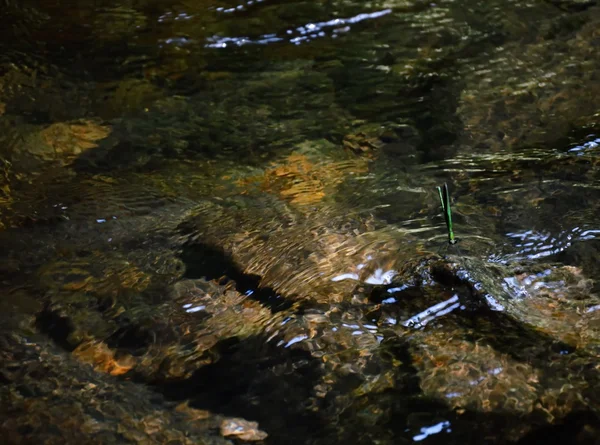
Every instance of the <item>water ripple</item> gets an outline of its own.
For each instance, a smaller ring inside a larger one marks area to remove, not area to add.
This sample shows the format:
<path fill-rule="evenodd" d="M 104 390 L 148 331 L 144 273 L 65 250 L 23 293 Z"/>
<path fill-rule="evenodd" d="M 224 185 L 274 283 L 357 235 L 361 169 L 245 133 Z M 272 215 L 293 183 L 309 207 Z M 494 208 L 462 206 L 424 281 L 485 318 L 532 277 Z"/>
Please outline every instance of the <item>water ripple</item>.
<path fill-rule="evenodd" d="M 517 232 L 512 232 L 505 234 L 510 238 L 517 240 L 516 246 L 518 249 L 514 256 L 511 260 L 520 260 L 524 259 L 533 260 L 550 256 L 562 252 L 571 246 L 574 241 L 579 241 L 595 239 L 600 232 L 600 229 L 584 229 L 580 227 L 576 227 L 561 232 L 557 235 L 553 235 L 549 232 L 543 232 L 532 230 L 528 230 Z M 490 258 L 495 262 L 497 259 Z"/>
<path fill-rule="evenodd" d="M 292 44 L 296 45 L 329 35 L 334 39 L 340 34 L 350 31 L 350 25 L 352 25 L 366 20 L 375 19 L 391 13 L 392 9 L 385 9 L 370 13 L 363 13 L 347 18 L 338 18 L 322 22 L 307 23 L 296 28 L 286 30 L 285 35 L 271 34 L 265 34 L 255 38 L 240 36 L 229 37 L 213 36 L 209 38 L 205 47 L 221 49 L 231 47 L 238 47 L 250 44 L 257 45 L 261 45 L 283 41 L 287 41 Z"/>
<path fill-rule="evenodd" d="M 588 153 L 593 150 L 598 148 L 600 145 L 600 138 L 595 138 L 579 145 L 577 145 L 568 150 L 570 153 L 574 153 L 580 156 Z M 590 137 L 594 137 L 591 134 Z"/>
<path fill-rule="evenodd" d="M 447 300 L 436 304 L 417 314 L 409 318 L 409 319 L 402 323 L 405 327 L 422 328 L 427 324 L 437 318 L 447 314 L 461 307 L 458 296 L 456 295 Z"/>

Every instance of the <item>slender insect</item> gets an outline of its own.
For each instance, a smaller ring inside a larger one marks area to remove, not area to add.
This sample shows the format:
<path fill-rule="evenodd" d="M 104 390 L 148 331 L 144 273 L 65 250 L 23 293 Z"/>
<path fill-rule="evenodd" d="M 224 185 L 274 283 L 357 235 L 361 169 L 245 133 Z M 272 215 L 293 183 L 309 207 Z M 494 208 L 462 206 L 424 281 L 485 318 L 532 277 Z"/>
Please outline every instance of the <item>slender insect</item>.
<path fill-rule="evenodd" d="M 451 246 L 457 243 L 453 230 L 452 217 L 451 209 L 449 192 L 448 188 L 447 183 L 444 183 L 443 187 L 436 187 L 439 195 L 441 204 L 445 219 L 447 229 L 448 233 L 448 241 Z"/>

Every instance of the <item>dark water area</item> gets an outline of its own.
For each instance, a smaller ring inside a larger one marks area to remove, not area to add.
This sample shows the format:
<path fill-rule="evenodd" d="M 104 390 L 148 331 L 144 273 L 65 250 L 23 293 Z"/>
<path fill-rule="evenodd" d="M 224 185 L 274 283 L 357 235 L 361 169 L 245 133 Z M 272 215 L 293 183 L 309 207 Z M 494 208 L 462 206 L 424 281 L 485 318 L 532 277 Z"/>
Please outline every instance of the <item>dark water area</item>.
<path fill-rule="evenodd" d="M 302 2 L 261 0 L 233 1 L 140 0 L 122 1 L 0 0 L 0 442 L 8 444 L 233 444 L 251 442 L 270 444 L 600 444 L 600 267 L 598 263 L 600 199 L 600 6 L 591 0 Z M 457 244 L 450 245 L 436 187 L 448 183 Z"/>

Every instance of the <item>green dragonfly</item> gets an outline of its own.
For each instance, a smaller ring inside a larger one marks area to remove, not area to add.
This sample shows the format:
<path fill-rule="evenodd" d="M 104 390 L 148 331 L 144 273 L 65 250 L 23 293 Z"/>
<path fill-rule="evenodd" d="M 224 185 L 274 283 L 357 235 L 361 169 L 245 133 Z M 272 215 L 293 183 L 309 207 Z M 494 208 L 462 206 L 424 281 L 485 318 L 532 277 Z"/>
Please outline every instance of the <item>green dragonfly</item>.
<path fill-rule="evenodd" d="M 438 186 L 437 189 L 440 199 L 441 204 L 445 219 L 447 229 L 448 233 L 448 241 L 451 246 L 457 243 L 457 239 L 455 238 L 453 230 L 452 217 L 449 192 L 448 188 L 447 183 L 444 183 L 443 187 Z"/>

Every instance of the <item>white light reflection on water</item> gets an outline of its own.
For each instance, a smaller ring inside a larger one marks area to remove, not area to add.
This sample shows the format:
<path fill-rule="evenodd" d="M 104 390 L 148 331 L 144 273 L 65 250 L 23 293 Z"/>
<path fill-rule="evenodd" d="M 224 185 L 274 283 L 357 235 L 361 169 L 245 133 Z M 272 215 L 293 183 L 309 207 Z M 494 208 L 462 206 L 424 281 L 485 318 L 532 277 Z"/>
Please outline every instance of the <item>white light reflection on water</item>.
<path fill-rule="evenodd" d="M 382 271 L 384 270 L 379 268 L 371 275 L 365 279 L 365 283 L 367 284 L 380 285 L 384 285 L 391 284 L 392 280 L 397 273 L 395 270 Z"/>
<path fill-rule="evenodd" d="M 190 303 L 185 303 L 187 304 L 183 304 L 182 307 L 188 313 L 194 313 L 206 309 L 206 306 L 204 305 L 195 306 L 195 307 Z"/>
<path fill-rule="evenodd" d="M 302 341 L 308 338 L 308 335 L 302 334 L 293 338 L 286 343 L 284 347 L 287 348 L 288 348 L 294 344 Z"/>
<path fill-rule="evenodd" d="M 188 14 L 184 12 L 179 13 L 175 13 L 170 11 L 167 11 L 159 17 L 157 21 L 161 23 L 172 20 L 175 21 L 189 20 L 193 18 L 193 15 Z"/>
<path fill-rule="evenodd" d="M 398 273 L 394 270 L 389 270 L 385 271 L 381 268 L 378 268 L 370 275 L 363 280 L 364 284 L 379 285 L 386 285 L 391 284 L 392 280 Z M 337 281 L 349 280 L 360 281 L 360 276 L 356 273 L 346 273 L 335 276 L 330 281 L 339 282 Z M 356 268 L 360 270 L 359 266 Z"/>
<path fill-rule="evenodd" d="M 281 326 L 291 321 L 293 322 L 288 332 L 278 330 L 266 340 L 269 341 L 278 338 L 276 344 L 278 347 L 289 348 L 295 345 L 295 347 L 307 348 L 312 351 L 323 347 L 319 344 L 321 337 L 338 334 L 347 339 L 347 335 L 354 337 L 361 337 L 357 342 L 346 346 L 352 348 L 359 348 L 363 338 L 369 344 L 375 343 L 380 344 L 384 337 L 379 332 L 379 328 L 376 324 L 365 321 L 353 320 L 351 323 L 347 322 L 338 322 L 332 323 L 327 317 L 324 312 L 315 317 L 316 313 L 312 313 L 312 317 L 299 317 L 294 319 L 288 318 L 283 322 L 280 322 Z M 317 323 L 322 326 L 323 330 L 319 334 L 315 335 L 314 324 L 310 320 L 321 320 Z"/>
<path fill-rule="evenodd" d="M 552 274 L 552 270 L 548 269 L 539 273 L 523 277 L 519 277 L 513 276 L 504 278 L 503 286 L 510 294 L 519 298 L 525 298 L 529 296 L 530 291 L 536 292 L 542 289 L 546 289 L 550 291 L 563 289 L 565 285 L 564 280 L 552 281 L 545 281 L 544 278 L 548 277 Z"/>
<path fill-rule="evenodd" d="M 219 7 L 215 8 L 218 12 L 227 13 L 232 13 L 236 11 L 242 11 L 246 9 L 246 6 L 251 6 L 256 3 L 261 3 L 265 0 L 249 0 L 244 4 L 240 4 L 229 8 Z"/>
<path fill-rule="evenodd" d="M 169 45 L 182 46 L 186 45 L 190 43 L 191 43 L 191 39 L 190 39 L 186 37 L 171 37 L 173 38 L 168 38 L 164 40 L 164 43 Z"/>
<path fill-rule="evenodd" d="M 600 310 L 600 305 L 595 305 L 590 307 L 585 310 L 585 313 L 590 313 L 595 312 L 599 310 Z"/>
<path fill-rule="evenodd" d="M 266 34 L 255 38 L 251 38 L 243 36 L 231 37 L 226 37 L 214 36 L 209 38 L 208 42 L 205 46 L 211 48 L 226 48 L 232 46 L 238 47 L 250 44 L 257 44 L 262 45 L 286 40 L 296 45 L 329 35 L 334 39 L 341 33 L 345 33 L 350 31 L 350 25 L 364 21 L 381 17 L 391 13 L 392 9 L 386 9 L 370 13 L 363 13 L 352 17 L 344 18 L 338 18 L 327 21 L 310 23 L 291 29 L 286 30 L 284 37 L 276 34 Z M 230 10 L 223 10 L 224 13 Z"/>
<path fill-rule="evenodd" d="M 497 311 L 501 312 L 505 310 L 504 306 L 497 301 L 497 299 L 492 296 L 486 293 L 485 298 L 489 308 L 495 311 Z"/>
<path fill-rule="evenodd" d="M 436 318 L 440 317 L 449 313 L 458 308 L 462 308 L 457 295 L 454 295 L 452 298 L 432 306 L 424 311 L 413 316 L 401 324 L 406 327 L 422 328 L 427 324 Z"/>
<path fill-rule="evenodd" d="M 410 286 L 406 284 L 404 284 L 398 287 L 391 288 L 387 290 L 388 293 L 392 293 L 400 292 L 409 288 Z"/>
<path fill-rule="evenodd" d="M 578 145 L 568 150 L 569 152 L 574 153 L 575 153 L 580 156 L 584 154 L 588 151 L 593 150 L 599 147 L 600 145 L 600 138 L 594 138 L 596 139 L 591 140 L 580 145 Z M 587 137 L 593 137 L 593 135 L 591 135 Z"/>
<path fill-rule="evenodd" d="M 420 428 L 421 433 L 413 437 L 413 441 L 417 442 L 425 439 L 429 436 L 443 432 L 451 432 L 451 425 L 449 421 L 443 421 L 428 427 L 424 427 Z"/>
<path fill-rule="evenodd" d="M 184 12 L 178 12 L 168 11 L 158 17 L 157 21 L 160 23 L 172 21 L 176 21 L 189 20 L 195 16 Z M 244 11 L 249 6 L 261 3 L 265 0 L 249 0 L 244 3 L 246 4 L 241 4 L 228 8 L 223 7 L 211 8 L 209 9 L 213 9 L 220 13 L 224 13 L 228 14 L 233 13 L 237 11 Z"/>
<path fill-rule="evenodd" d="M 506 233 L 508 237 L 521 241 L 515 245 L 518 249 L 517 253 L 508 260 L 537 259 L 553 255 L 562 252 L 571 246 L 574 241 L 595 239 L 600 234 L 600 230 L 596 229 L 589 229 L 585 230 L 579 227 L 576 227 L 568 231 L 563 231 L 554 237 L 551 233 L 546 233 L 530 230 L 519 232 L 514 232 Z M 502 262 L 492 257 L 489 259 L 493 262 Z"/>

